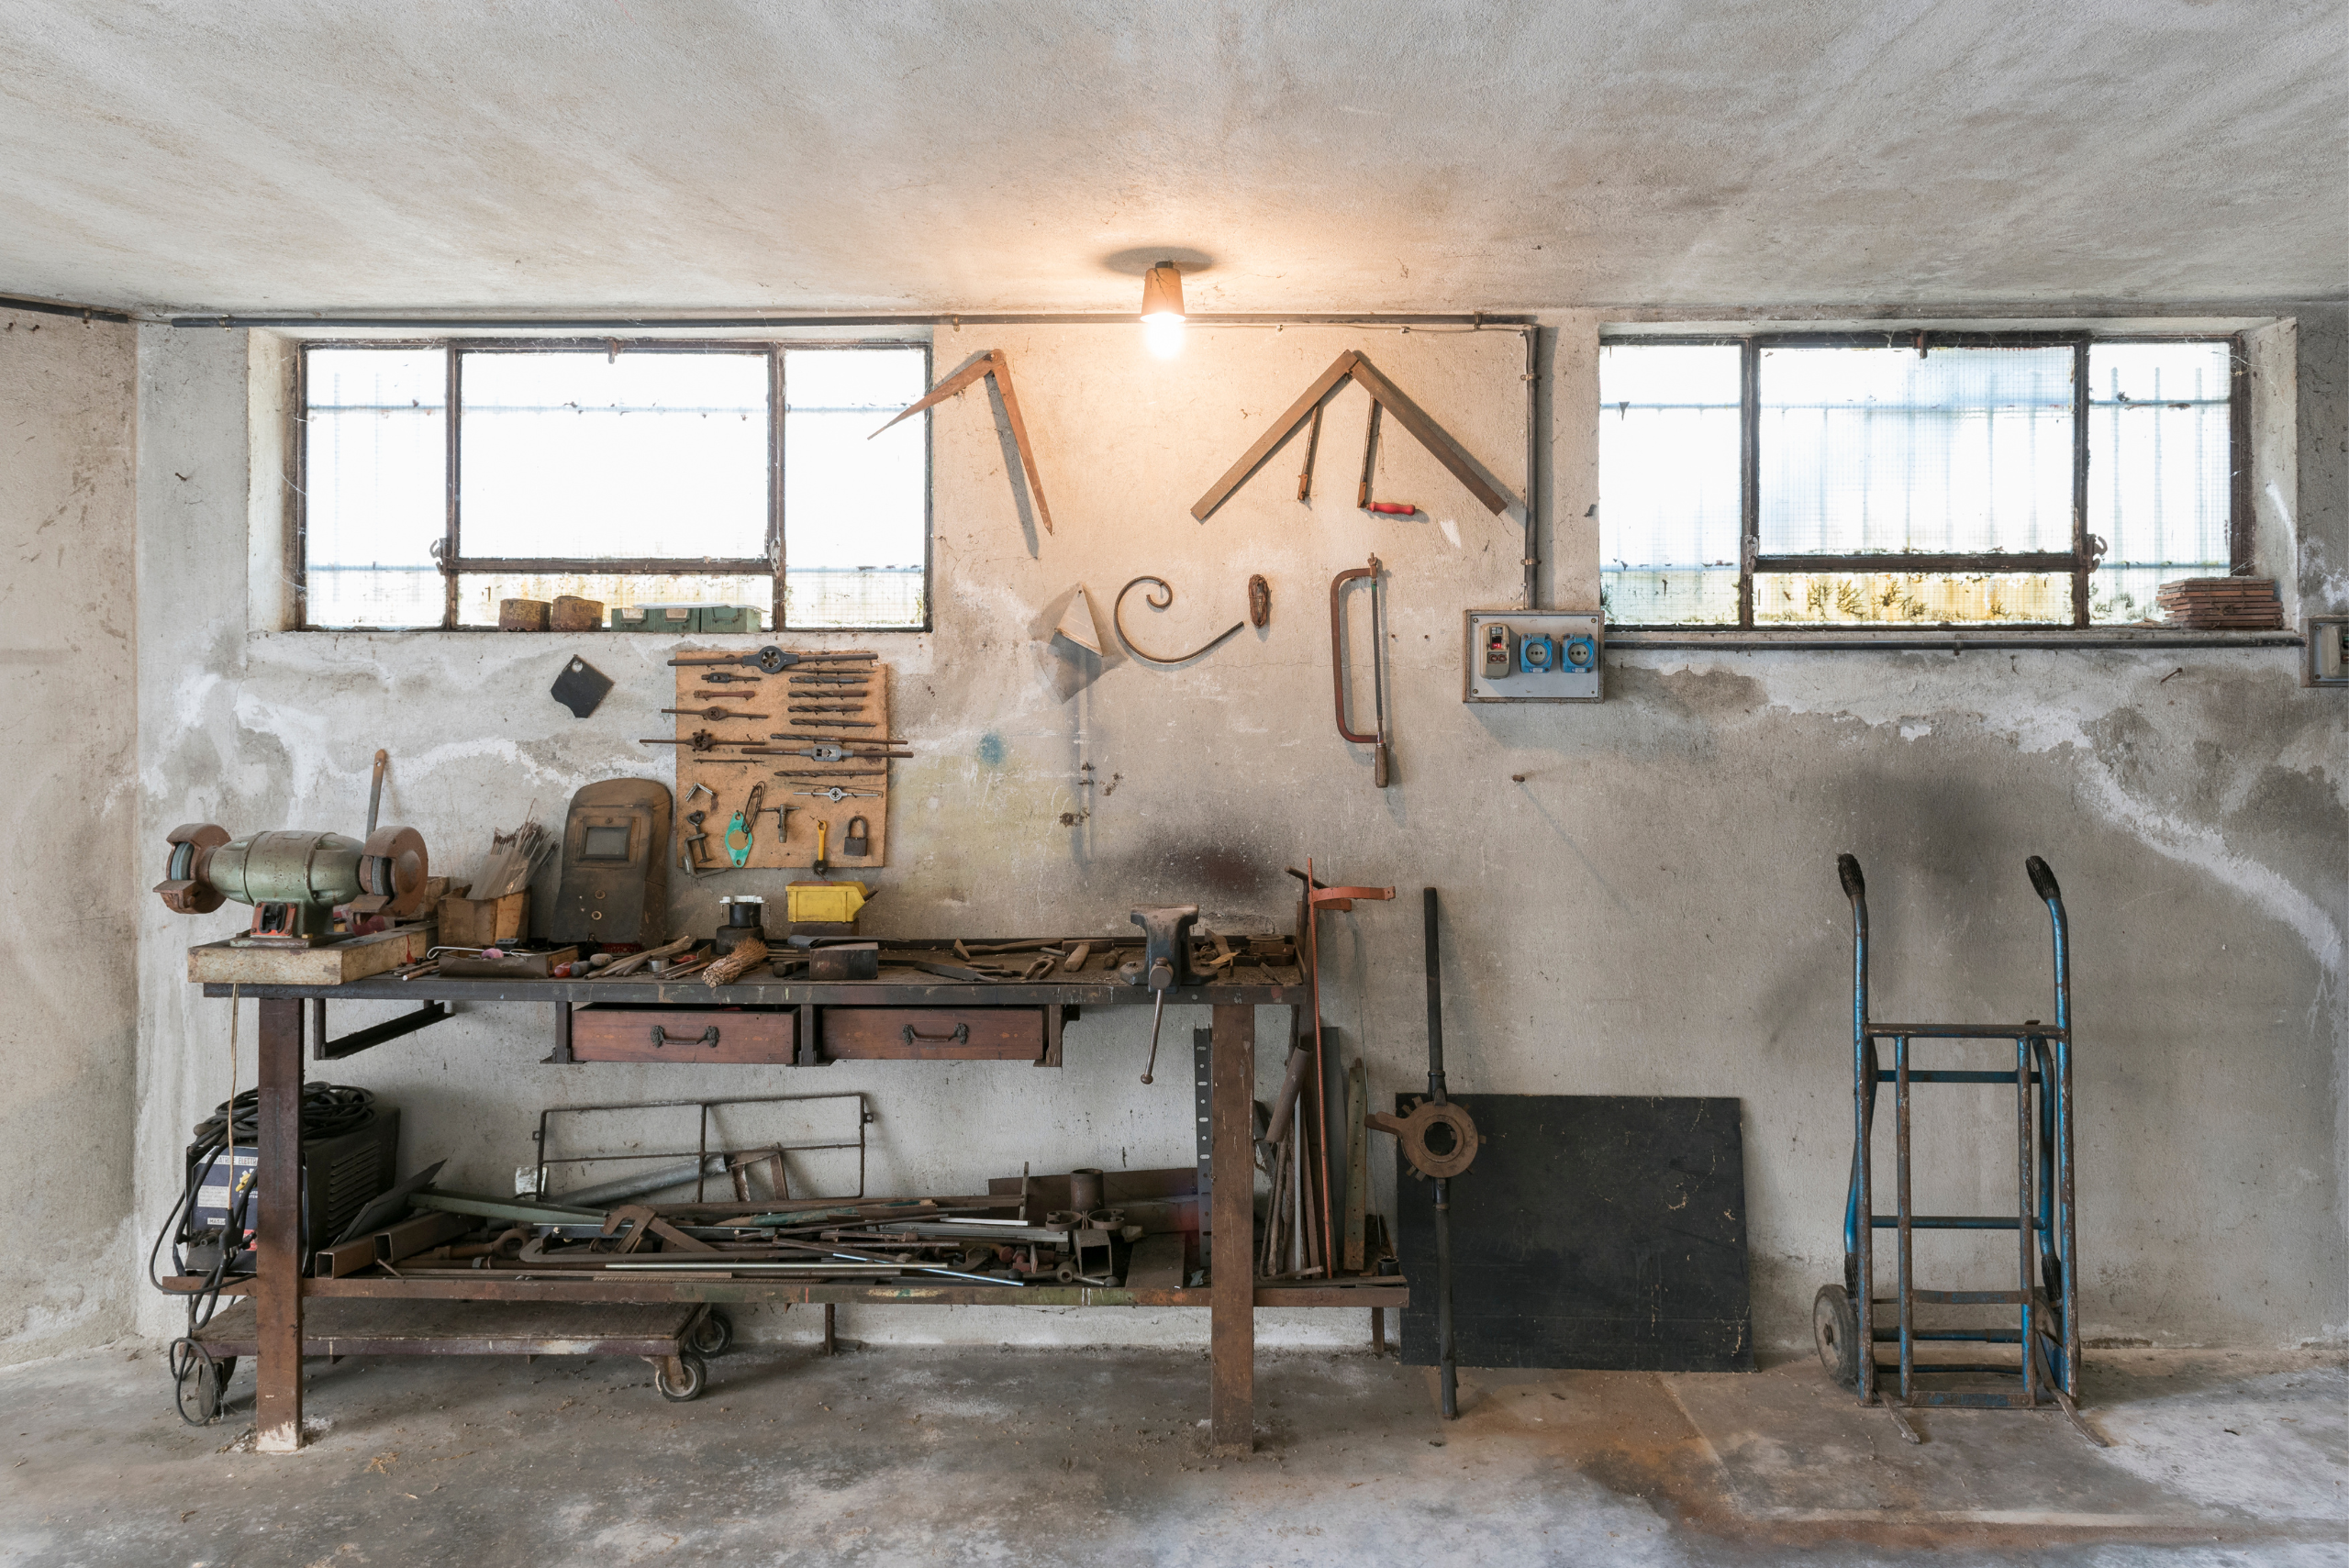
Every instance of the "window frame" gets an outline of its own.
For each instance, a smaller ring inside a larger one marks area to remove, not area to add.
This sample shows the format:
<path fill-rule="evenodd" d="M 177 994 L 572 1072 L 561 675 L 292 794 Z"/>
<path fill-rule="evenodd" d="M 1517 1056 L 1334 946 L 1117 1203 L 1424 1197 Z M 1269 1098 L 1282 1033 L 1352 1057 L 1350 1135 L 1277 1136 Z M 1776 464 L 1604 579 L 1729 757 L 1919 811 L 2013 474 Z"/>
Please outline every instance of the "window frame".
<path fill-rule="evenodd" d="M 1930 629 L 2099 630 L 2090 620 L 2090 582 L 2103 556 L 2087 535 L 2090 423 L 2089 351 L 2095 344 L 2226 343 L 2229 361 L 2229 573 L 2250 573 L 2254 526 L 2251 495 L 2248 362 L 2243 333 L 2133 331 L 2106 334 L 2087 330 L 1992 330 L 1903 327 L 1868 330 L 1784 330 L 1742 334 L 1616 332 L 1601 336 L 1600 346 L 1735 346 L 1740 348 L 1740 515 L 1738 619 L 1733 623 L 1608 623 L 1611 631 L 1736 636 L 1764 631 L 1832 630 L 1850 635 L 1898 636 L 1917 629 L 1827 622 L 1758 626 L 1754 618 L 1754 582 L 1758 573 L 1911 573 L 1940 576 L 1985 572 L 2066 573 L 2071 578 L 2071 618 L 2065 622 L 1930 622 Z M 1760 554 L 1760 357 L 1764 349 L 1790 348 L 2071 348 L 2073 354 L 2072 550 L 2050 552 L 1901 552 L 1849 556 Z"/>
<path fill-rule="evenodd" d="M 737 339 L 507 337 L 503 338 L 325 338 L 306 339 L 298 346 L 289 412 L 294 433 L 287 462 L 295 502 L 291 539 L 295 629 L 340 632 L 483 631 L 497 628 L 463 626 L 458 620 L 462 576 L 490 574 L 690 575 L 765 577 L 769 586 L 766 624 L 773 632 L 927 633 L 934 629 L 934 457 L 929 409 L 922 410 L 923 617 L 917 625 L 794 627 L 785 621 L 787 539 L 785 514 L 785 351 L 912 350 L 921 353 L 924 389 L 934 380 L 933 345 L 925 339 Z M 465 557 L 462 552 L 462 355 L 482 352 L 581 352 L 758 353 L 766 359 L 769 400 L 765 556 L 740 559 L 670 557 L 606 558 Z M 436 350 L 445 352 L 443 529 L 432 551 L 443 582 L 442 618 L 438 627 L 320 627 L 310 622 L 307 586 L 309 354 L 319 350 Z"/>

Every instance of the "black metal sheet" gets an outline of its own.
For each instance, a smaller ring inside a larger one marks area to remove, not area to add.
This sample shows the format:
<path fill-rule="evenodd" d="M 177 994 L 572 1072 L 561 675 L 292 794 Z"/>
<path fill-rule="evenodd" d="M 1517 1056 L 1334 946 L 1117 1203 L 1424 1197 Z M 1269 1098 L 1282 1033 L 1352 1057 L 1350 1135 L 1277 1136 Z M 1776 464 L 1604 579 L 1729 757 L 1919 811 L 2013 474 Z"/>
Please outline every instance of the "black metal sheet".
<path fill-rule="evenodd" d="M 592 715 L 613 685 L 611 679 L 576 655 L 570 657 L 551 687 L 551 695 L 573 712 L 574 718 L 584 719 Z"/>
<path fill-rule="evenodd" d="M 1464 1095 L 1452 1097 L 1469 1111 L 1485 1140 L 1473 1168 L 1451 1184 L 1456 1360 L 1464 1366 L 1715 1372 L 1753 1371 L 1739 1101 L 1733 1098 Z M 1403 1316 L 1401 1349 L 1407 1365 L 1436 1364 L 1432 1184 L 1414 1178 L 1397 1156 L 1397 1232 L 1402 1271 L 1419 1284 Z M 1420 1096 L 1397 1096 L 1399 1115 Z"/>

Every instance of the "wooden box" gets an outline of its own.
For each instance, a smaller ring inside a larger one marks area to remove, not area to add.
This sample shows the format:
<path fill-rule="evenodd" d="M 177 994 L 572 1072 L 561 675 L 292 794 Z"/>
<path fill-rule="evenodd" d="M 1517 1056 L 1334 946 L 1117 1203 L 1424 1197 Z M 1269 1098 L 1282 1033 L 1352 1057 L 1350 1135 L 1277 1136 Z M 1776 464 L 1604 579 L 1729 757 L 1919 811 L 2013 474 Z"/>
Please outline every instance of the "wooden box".
<path fill-rule="evenodd" d="M 818 1023 L 823 1057 L 839 1060 L 885 1059 L 1040 1061 L 1046 1048 L 1044 1010 L 1037 1007 L 942 1009 L 835 1006 L 823 1009 Z"/>
<path fill-rule="evenodd" d="M 198 984 L 329 985 L 364 978 L 423 960 L 436 940 L 434 924 L 426 922 L 305 949 L 233 947 L 225 940 L 188 949 L 188 979 Z"/>
<path fill-rule="evenodd" d="M 443 898 L 438 910 L 441 944 L 455 947 L 482 948 L 521 939 L 527 928 L 529 893 L 526 889 L 495 899 Z"/>
<path fill-rule="evenodd" d="M 498 626 L 501 630 L 543 632 L 549 629 L 551 608 L 549 602 L 522 598 L 507 598 L 500 601 Z"/>
<path fill-rule="evenodd" d="M 723 1008 L 699 1009 L 593 1004 L 573 1008 L 571 1028 L 572 1052 L 577 1061 L 785 1064 L 792 1062 L 796 1046 L 796 1008 Z"/>
<path fill-rule="evenodd" d="M 559 632 L 588 632 L 602 629 L 605 608 L 603 602 L 574 595 L 557 595 L 552 602 L 550 621 L 552 629 Z"/>

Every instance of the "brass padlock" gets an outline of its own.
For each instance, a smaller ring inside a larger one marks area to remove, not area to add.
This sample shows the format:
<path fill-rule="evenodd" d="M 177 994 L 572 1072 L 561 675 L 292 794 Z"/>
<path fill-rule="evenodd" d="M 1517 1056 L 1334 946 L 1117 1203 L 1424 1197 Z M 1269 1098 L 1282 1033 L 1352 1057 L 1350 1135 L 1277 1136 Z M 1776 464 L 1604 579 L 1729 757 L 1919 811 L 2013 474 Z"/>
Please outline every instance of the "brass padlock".
<path fill-rule="evenodd" d="M 864 857 L 870 854 L 870 840 L 869 825 L 864 816 L 859 815 L 852 817 L 847 825 L 841 851 L 845 857 Z"/>

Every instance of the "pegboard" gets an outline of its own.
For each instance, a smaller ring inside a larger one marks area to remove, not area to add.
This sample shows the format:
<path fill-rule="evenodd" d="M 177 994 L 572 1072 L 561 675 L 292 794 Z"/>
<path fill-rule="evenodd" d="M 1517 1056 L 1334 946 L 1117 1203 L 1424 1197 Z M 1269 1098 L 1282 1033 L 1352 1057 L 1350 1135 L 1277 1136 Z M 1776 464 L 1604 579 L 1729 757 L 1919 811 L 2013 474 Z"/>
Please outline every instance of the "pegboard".
<path fill-rule="evenodd" d="M 877 659 L 789 668 L 769 675 L 753 665 L 677 665 L 675 707 L 686 710 L 676 715 L 676 813 L 679 856 L 694 828 L 685 819 L 691 809 L 707 811 L 704 870 L 731 869 L 723 837 L 733 816 L 744 806 L 753 784 L 765 788 L 745 869 L 812 868 L 819 822 L 829 825 L 828 866 L 834 872 L 852 872 L 885 865 L 888 759 L 830 761 L 785 753 L 829 741 L 874 751 L 891 740 L 888 667 Z M 845 850 L 848 824 L 861 815 L 869 828 L 869 852 L 852 857 Z M 689 743 L 697 730 L 707 730 L 722 745 L 712 751 L 695 752 Z M 835 802 L 806 792 L 834 787 L 861 792 Z M 698 711 L 713 707 L 762 717 L 710 719 Z M 749 755 L 722 742 L 748 740 L 765 750 Z M 775 808 L 788 806 L 786 834 L 777 836 Z M 675 658 L 735 650 L 678 648 Z M 740 678 L 714 684 L 704 679 L 714 671 Z M 843 685 L 839 677 L 861 673 L 870 678 Z M 717 803 L 693 790 L 697 783 L 717 795 Z"/>

